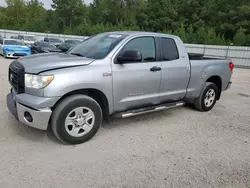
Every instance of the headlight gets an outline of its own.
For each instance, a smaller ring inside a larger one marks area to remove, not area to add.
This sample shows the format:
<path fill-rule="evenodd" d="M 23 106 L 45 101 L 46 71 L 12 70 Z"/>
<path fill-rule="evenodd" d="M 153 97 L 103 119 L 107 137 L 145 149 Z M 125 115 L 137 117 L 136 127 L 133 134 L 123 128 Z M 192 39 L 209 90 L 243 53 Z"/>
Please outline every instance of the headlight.
<path fill-rule="evenodd" d="M 51 83 L 51 82 L 54 78 L 54 76 L 52 75 L 47 75 L 45 76 L 39 75 L 25 74 L 25 87 L 40 89 L 45 87 Z"/>

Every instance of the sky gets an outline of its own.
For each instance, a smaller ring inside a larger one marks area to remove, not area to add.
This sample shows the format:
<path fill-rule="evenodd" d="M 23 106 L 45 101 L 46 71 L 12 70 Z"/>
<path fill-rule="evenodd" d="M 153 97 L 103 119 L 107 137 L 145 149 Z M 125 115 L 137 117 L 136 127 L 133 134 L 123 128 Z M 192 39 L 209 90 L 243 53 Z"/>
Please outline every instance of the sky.
<path fill-rule="evenodd" d="M 44 5 L 46 9 L 48 9 L 52 7 L 50 5 L 52 4 L 52 0 L 40 0 L 40 3 L 41 1 Z M 2 6 L 6 5 L 5 0 L 0 0 L 0 5 Z M 88 4 L 92 2 L 94 0 L 84 0 L 85 3 Z"/>

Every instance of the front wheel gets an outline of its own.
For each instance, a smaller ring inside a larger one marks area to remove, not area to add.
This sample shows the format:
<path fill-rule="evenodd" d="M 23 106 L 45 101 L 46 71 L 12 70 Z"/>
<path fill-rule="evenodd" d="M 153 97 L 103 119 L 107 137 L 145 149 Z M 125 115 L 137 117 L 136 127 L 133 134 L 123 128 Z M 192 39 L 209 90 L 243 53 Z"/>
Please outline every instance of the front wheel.
<path fill-rule="evenodd" d="M 75 95 L 66 98 L 57 105 L 54 110 L 52 115 L 51 126 L 52 130 L 54 134 L 61 142 L 69 144 L 80 144 L 85 142 L 92 138 L 97 132 L 102 122 L 102 111 L 100 106 L 95 100 L 90 97 L 83 95 Z"/>
<path fill-rule="evenodd" d="M 205 112 L 209 111 L 213 108 L 216 103 L 218 96 L 219 92 L 218 91 L 218 86 L 217 88 L 216 84 L 209 82 L 208 81 L 205 85 L 205 86 L 198 99 L 195 100 L 195 108 L 200 111 Z"/>

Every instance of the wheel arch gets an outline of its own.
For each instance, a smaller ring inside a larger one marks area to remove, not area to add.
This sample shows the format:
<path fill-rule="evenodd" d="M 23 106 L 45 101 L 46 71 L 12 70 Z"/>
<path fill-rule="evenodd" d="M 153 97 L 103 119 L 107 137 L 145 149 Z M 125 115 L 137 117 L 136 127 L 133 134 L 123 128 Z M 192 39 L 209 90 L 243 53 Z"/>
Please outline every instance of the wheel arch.
<path fill-rule="evenodd" d="M 52 108 L 52 110 L 62 101 L 66 98 L 70 96 L 79 94 L 84 95 L 86 95 L 92 98 L 97 101 L 97 102 L 100 106 L 102 110 L 104 119 L 109 120 L 109 112 L 110 114 L 109 105 L 110 105 L 108 101 L 107 96 L 101 91 L 97 89 L 89 88 L 87 89 L 80 89 L 69 92 L 63 95 L 55 104 Z"/>
<path fill-rule="evenodd" d="M 217 98 L 217 100 L 219 100 L 221 96 L 222 86 L 222 80 L 220 76 L 216 75 L 209 77 L 206 81 L 206 82 L 210 82 L 214 83 L 217 87 L 219 92 Z"/>

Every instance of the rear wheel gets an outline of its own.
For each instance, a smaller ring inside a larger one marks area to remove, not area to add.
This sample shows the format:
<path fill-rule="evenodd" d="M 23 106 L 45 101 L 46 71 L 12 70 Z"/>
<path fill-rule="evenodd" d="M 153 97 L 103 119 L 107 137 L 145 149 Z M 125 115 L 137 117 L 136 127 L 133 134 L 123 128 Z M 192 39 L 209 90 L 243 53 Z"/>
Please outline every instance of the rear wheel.
<path fill-rule="evenodd" d="M 218 91 L 218 86 L 217 88 L 216 84 L 209 82 L 208 81 L 205 85 L 205 86 L 198 99 L 195 100 L 195 108 L 200 111 L 207 112 L 205 111 L 210 111 L 214 106 L 216 103 L 218 96 L 219 92 Z"/>
<path fill-rule="evenodd" d="M 95 100 L 90 97 L 82 95 L 74 95 L 66 98 L 57 105 L 53 112 L 51 123 L 51 127 L 54 134 L 58 139 L 64 143 L 73 144 L 80 144 L 87 141 L 93 137 L 97 132 L 102 122 L 102 111 L 100 106 Z"/>

